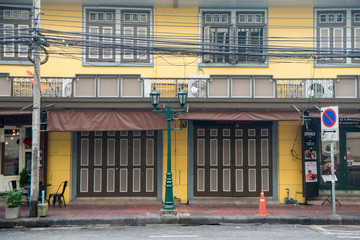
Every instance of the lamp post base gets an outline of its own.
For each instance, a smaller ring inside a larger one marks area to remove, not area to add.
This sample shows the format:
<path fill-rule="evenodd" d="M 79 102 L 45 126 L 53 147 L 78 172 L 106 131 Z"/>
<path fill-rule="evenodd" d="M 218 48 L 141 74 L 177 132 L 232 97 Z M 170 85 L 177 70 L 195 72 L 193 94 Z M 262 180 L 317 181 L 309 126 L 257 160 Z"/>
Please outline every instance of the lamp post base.
<path fill-rule="evenodd" d="M 160 216 L 177 216 L 177 209 L 175 208 L 171 209 L 167 209 L 161 208 L 160 212 Z"/>

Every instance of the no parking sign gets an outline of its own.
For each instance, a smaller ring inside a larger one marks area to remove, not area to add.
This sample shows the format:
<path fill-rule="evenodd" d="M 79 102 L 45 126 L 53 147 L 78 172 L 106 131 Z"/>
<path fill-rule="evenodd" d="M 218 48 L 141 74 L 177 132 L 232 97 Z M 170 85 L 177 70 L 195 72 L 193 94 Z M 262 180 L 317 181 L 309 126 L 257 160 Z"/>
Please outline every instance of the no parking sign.
<path fill-rule="evenodd" d="M 321 129 L 322 141 L 339 141 L 339 125 L 338 110 L 338 106 L 331 106 L 329 107 L 325 107 L 321 108 Z"/>

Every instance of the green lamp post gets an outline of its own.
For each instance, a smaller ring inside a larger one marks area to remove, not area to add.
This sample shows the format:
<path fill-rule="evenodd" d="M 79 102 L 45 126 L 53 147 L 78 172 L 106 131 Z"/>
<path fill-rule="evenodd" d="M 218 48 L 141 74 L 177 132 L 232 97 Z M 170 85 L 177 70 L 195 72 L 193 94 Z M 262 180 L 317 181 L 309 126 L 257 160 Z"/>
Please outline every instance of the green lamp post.
<path fill-rule="evenodd" d="M 182 83 L 181 89 L 178 93 L 178 98 L 181 109 L 179 110 L 172 110 L 169 101 L 166 109 L 160 110 L 155 109 L 159 103 L 160 99 L 160 93 L 155 90 L 155 83 L 153 90 L 150 94 L 151 103 L 154 107 L 153 113 L 158 114 L 164 115 L 166 119 L 168 124 L 167 128 L 168 136 L 167 160 L 167 166 L 166 181 L 165 188 L 166 186 L 165 195 L 165 199 L 163 209 L 166 210 L 171 210 L 175 209 L 173 198 L 173 185 L 171 167 L 171 120 L 173 120 L 173 116 L 177 114 L 185 111 L 183 108 L 186 103 L 187 97 L 187 92 L 183 89 L 184 87 Z"/>

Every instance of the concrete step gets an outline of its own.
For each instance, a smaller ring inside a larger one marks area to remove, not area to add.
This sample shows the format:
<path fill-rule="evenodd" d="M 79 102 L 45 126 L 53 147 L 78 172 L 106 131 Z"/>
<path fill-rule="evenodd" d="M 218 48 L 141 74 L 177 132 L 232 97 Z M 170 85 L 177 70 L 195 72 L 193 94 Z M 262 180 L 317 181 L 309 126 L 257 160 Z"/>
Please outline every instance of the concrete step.
<path fill-rule="evenodd" d="M 260 199 L 260 197 L 236 197 L 232 198 L 232 197 L 228 198 L 224 198 L 220 197 L 216 198 L 210 197 L 197 197 L 193 200 L 190 200 L 189 203 L 191 205 L 203 205 L 210 204 L 229 205 L 259 205 Z M 270 197 L 265 197 L 265 201 L 267 205 L 272 205 L 279 204 L 279 200 L 274 200 Z"/>
<path fill-rule="evenodd" d="M 342 205 L 360 205 L 360 196 L 343 196 L 339 195 L 338 197 L 336 194 L 336 200 Z M 319 196 L 307 201 L 308 204 L 318 205 L 322 205 L 324 202 L 324 205 L 331 205 L 331 196 L 328 198 L 329 195 L 323 195 Z M 330 202 L 326 201 L 327 197 Z M 338 202 L 337 205 L 339 205 Z"/>
<path fill-rule="evenodd" d="M 138 198 L 127 197 L 123 198 L 124 197 L 119 198 L 115 197 L 107 197 L 109 198 L 103 197 L 79 197 L 75 199 L 70 201 L 69 205 L 157 205 L 161 206 L 162 205 L 161 201 L 157 200 L 155 199 L 157 198 L 148 198 L 144 197 Z"/>

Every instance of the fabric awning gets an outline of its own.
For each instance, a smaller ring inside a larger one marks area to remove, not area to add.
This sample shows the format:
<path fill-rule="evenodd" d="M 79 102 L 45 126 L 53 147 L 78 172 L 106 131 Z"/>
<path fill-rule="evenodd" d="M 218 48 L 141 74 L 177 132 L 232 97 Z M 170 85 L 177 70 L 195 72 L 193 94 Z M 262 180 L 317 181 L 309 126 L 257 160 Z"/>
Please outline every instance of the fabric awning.
<path fill-rule="evenodd" d="M 189 113 L 185 113 L 181 114 L 179 118 L 183 120 L 195 120 L 218 121 L 298 121 L 302 120 L 302 115 L 295 111 L 222 111 L 190 111 Z M 340 112 L 339 115 L 340 118 L 353 118 L 360 119 L 360 112 Z M 321 116 L 320 111 L 311 111 L 309 114 L 310 117 L 315 118 L 320 118 Z"/>
<path fill-rule="evenodd" d="M 26 110 L 22 111 L 18 110 L 0 110 L 0 116 L 10 116 L 25 115 L 31 115 L 32 113 L 32 111 L 30 110 Z"/>
<path fill-rule="evenodd" d="M 339 118 L 350 119 L 360 119 L 360 112 L 356 111 L 349 112 L 345 112 L 339 111 Z M 313 118 L 320 118 L 321 116 L 321 115 L 320 111 L 315 111 L 317 112 L 310 112 L 309 116 Z"/>
<path fill-rule="evenodd" d="M 291 111 L 192 111 L 188 113 L 181 114 L 180 119 L 185 120 L 197 120 L 218 121 L 278 121 L 282 121 L 301 120 L 301 114 L 295 111 L 289 112 Z"/>
<path fill-rule="evenodd" d="M 116 110 L 112 111 L 108 110 L 48 110 L 47 120 L 48 119 L 47 131 L 105 131 L 140 130 L 162 130 L 167 128 L 167 120 L 162 116 L 158 114 L 155 114 L 151 111 L 122 111 Z"/>

